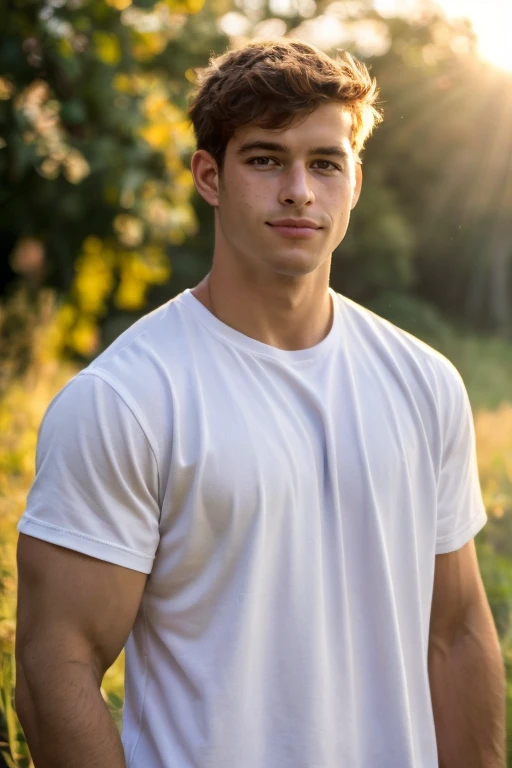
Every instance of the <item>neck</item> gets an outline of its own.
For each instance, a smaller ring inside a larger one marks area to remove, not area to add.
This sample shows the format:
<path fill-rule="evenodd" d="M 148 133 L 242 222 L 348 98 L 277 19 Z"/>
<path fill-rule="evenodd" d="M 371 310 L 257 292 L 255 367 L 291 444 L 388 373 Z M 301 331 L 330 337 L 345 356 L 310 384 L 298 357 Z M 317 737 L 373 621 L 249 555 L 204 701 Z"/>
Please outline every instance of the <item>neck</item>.
<path fill-rule="evenodd" d="M 321 342 L 329 332 L 332 324 L 332 304 L 328 290 L 329 280 L 329 264 L 323 265 L 312 274 L 299 278 L 273 274 L 268 280 L 251 274 L 250 279 L 242 279 L 231 271 L 227 272 L 214 262 L 211 272 L 191 293 L 222 322 L 247 336 L 274 347 L 289 351 L 309 348 Z"/>

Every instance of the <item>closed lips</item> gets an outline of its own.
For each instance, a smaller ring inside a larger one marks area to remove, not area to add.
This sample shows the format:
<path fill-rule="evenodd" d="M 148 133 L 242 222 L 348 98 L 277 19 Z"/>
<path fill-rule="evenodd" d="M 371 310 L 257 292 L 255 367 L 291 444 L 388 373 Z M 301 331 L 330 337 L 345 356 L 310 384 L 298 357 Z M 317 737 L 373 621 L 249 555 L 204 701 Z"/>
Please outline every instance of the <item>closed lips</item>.
<path fill-rule="evenodd" d="M 271 226 L 286 227 L 305 228 L 316 229 L 321 228 L 316 223 L 310 220 L 285 219 L 272 222 L 268 222 Z"/>

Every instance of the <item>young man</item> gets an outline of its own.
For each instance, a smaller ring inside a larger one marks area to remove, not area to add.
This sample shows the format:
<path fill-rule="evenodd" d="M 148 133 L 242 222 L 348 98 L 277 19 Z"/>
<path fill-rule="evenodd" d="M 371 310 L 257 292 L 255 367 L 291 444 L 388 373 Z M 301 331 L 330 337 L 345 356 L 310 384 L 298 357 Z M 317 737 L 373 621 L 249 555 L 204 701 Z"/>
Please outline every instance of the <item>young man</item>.
<path fill-rule="evenodd" d="M 377 118 L 374 86 L 365 68 L 345 53 L 335 60 L 300 42 L 256 43 L 214 59 L 201 78 L 191 112 L 199 146 L 191 164 L 198 191 L 214 209 L 216 229 L 212 271 L 202 283 L 143 318 L 67 385 L 51 404 L 40 429 L 36 478 L 20 525 L 17 708 L 38 768 L 435 768 L 503 768 L 504 680 L 499 644 L 478 569 L 473 538 L 486 522 L 477 473 L 471 412 L 463 383 L 451 364 L 434 350 L 328 288 L 331 253 L 343 238 L 361 187 L 360 151 Z M 126 695 L 122 743 L 99 693 L 102 676 L 126 643 Z"/>

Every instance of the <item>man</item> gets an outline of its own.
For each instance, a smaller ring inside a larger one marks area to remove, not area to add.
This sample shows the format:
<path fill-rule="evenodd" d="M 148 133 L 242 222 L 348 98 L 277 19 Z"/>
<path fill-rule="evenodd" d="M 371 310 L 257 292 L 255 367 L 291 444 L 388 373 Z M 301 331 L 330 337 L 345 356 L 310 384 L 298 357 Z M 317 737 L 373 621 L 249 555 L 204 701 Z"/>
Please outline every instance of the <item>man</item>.
<path fill-rule="evenodd" d="M 364 67 L 345 53 L 335 60 L 301 42 L 256 43 L 214 59 L 201 77 L 190 112 L 199 145 L 191 163 L 196 187 L 215 212 L 214 266 L 205 280 L 136 323 L 60 392 L 47 411 L 39 436 L 36 478 L 20 525 L 17 708 L 38 768 L 435 768 L 503 767 L 504 680 L 499 645 L 476 561 L 473 538 L 487 520 L 478 484 L 471 413 L 463 383 L 451 364 L 432 349 L 328 288 L 331 254 L 343 238 L 361 189 L 360 151 L 377 118 L 375 86 Z M 99 694 L 102 676 L 126 643 L 126 696 L 122 742 Z"/>

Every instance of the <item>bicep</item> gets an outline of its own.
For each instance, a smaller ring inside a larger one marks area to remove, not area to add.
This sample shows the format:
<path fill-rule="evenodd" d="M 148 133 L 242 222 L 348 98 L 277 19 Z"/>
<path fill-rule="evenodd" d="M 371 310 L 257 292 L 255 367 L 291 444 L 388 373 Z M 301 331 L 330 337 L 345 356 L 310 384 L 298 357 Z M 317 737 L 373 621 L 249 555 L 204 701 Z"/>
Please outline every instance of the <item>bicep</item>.
<path fill-rule="evenodd" d="M 83 663 L 93 666 L 100 681 L 106 670 L 113 662 L 124 646 L 134 622 L 147 578 L 146 574 L 104 561 L 21 534 L 18 543 L 18 604 L 16 645 L 18 658 L 22 660 L 37 659 L 42 652 L 62 661 Z"/>
<path fill-rule="evenodd" d="M 472 539 L 462 547 L 454 551 L 436 556 L 430 624 L 430 639 L 435 638 L 449 643 L 454 641 L 457 636 L 468 631 L 472 615 L 489 612 L 488 603 L 479 568 L 474 540 Z"/>

